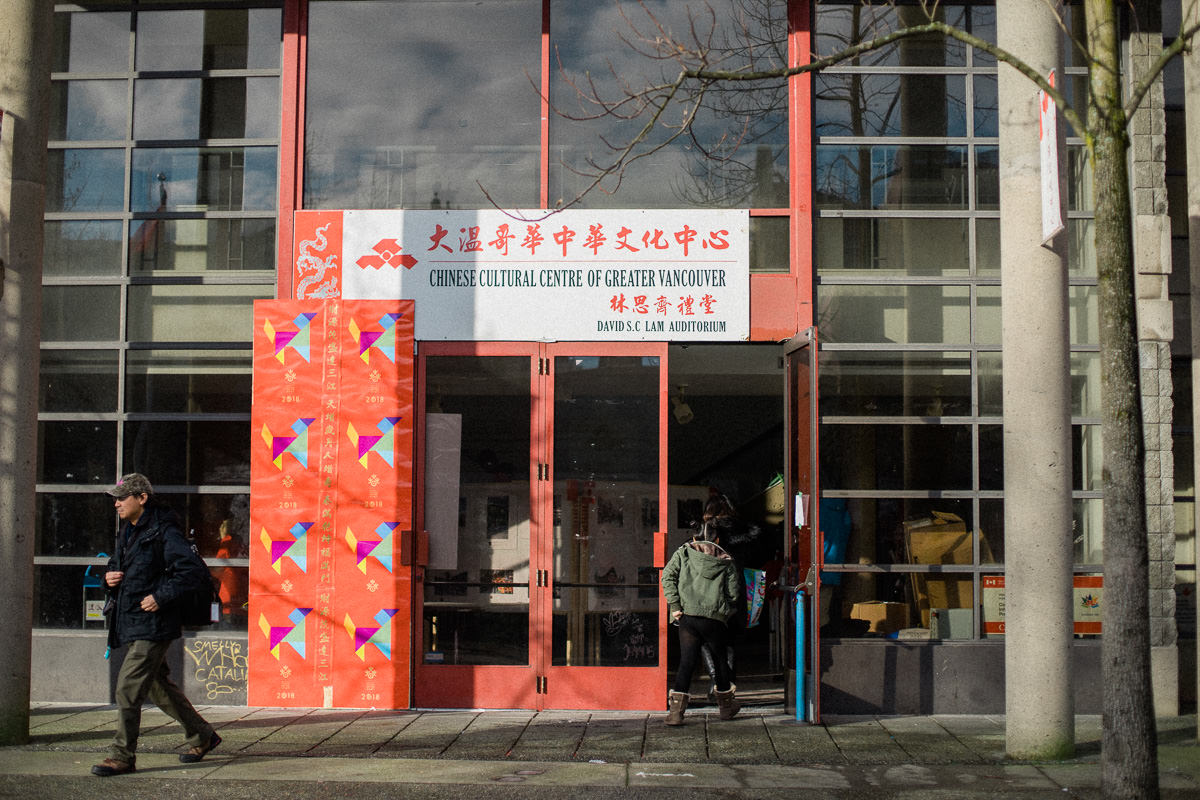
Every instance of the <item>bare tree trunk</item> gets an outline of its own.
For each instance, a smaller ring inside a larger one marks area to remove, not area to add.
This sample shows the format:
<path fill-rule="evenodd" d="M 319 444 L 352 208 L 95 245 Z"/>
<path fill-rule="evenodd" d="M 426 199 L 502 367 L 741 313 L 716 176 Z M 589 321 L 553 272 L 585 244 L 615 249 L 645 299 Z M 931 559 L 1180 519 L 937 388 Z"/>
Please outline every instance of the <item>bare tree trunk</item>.
<path fill-rule="evenodd" d="M 1088 127 L 1092 133 L 1091 156 L 1097 189 L 1095 219 L 1098 278 L 1103 439 L 1104 539 L 1103 649 L 1102 662 L 1103 697 L 1102 794 L 1104 798 L 1158 798 L 1156 738 L 1151 685 L 1148 580 L 1148 551 L 1145 514 L 1144 453 L 1136 328 L 1130 195 L 1127 168 L 1127 127 L 1122 105 L 1118 32 L 1115 4 L 1110 0 L 1086 0 L 1088 46 L 1093 60 Z"/>

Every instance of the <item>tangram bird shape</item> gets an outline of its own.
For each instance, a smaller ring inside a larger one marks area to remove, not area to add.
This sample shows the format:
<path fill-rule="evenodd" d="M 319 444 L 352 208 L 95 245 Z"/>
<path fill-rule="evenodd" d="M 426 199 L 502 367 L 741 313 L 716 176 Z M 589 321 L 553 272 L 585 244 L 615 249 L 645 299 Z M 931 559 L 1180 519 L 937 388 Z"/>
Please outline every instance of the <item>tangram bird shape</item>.
<path fill-rule="evenodd" d="M 374 644 L 386 658 L 390 660 L 391 625 L 392 617 L 397 613 L 397 609 L 389 609 L 385 608 L 376 613 L 374 620 L 378 626 L 368 627 L 357 627 L 348 613 L 345 617 L 344 626 L 347 632 L 353 639 L 355 652 L 361 660 L 365 661 L 367 644 Z"/>
<path fill-rule="evenodd" d="M 315 523 L 309 522 L 297 522 L 290 528 L 289 532 L 293 539 L 274 539 L 264 526 L 260 531 L 260 540 L 269 554 L 271 566 L 276 572 L 281 574 L 282 561 L 285 556 L 290 559 L 299 567 L 302 572 L 306 572 L 307 554 L 307 531 Z"/>
<path fill-rule="evenodd" d="M 402 417 L 386 417 L 375 424 L 381 435 L 363 435 L 358 433 L 353 423 L 349 423 L 347 432 L 351 442 L 357 449 L 359 463 L 366 469 L 369 452 L 375 452 L 390 466 L 394 466 L 394 428 Z"/>
<path fill-rule="evenodd" d="M 350 548 L 354 551 L 357 565 L 362 574 L 366 574 L 368 557 L 374 557 L 388 572 L 392 572 L 393 533 L 400 523 L 396 522 L 383 522 L 374 531 L 380 538 L 374 541 L 370 541 L 359 539 L 348 526 L 345 538 Z"/>
<path fill-rule="evenodd" d="M 308 428 L 314 422 L 315 418 L 299 418 L 292 423 L 291 428 L 293 435 L 273 435 L 266 423 L 262 427 L 261 436 L 271 450 L 272 460 L 276 467 L 282 470 L 283 466 L 283 455 L 290 454 L 307 470 L 308 444 Z"/>
<path fill-rule="evenodd" d="M 310 362 L 310 322 L 317 316 L 317 312 L 305 312 L 300 314 L 292 321 L 296 327 L 296 331 L 276 330 L 271 323 L 269 319 L 264 322 L 263 328 L 268 338 L 273 344 L 275 357 L 281 364 L 285 364 L 285 351 L 289 348 L 293 349 L 306 362 Z"/>
<path fill-rule="evenodd" d="M 265 614 L 260 614 L 259 625 L 260 629 L 267 638 L 271 654 L 278 660 L 280 656 L 280 646 L 285 643 L 289 645 L 303 658 L 305 657 L 306 641 L 306 630 L 305 619 L 313 608 L 295 608 L 288 614 L 289 625 L 276 626 L 269 623 Z"/>
<path fill-rule="evenodd" d="M 370 351 L 375 348 L 390 361 L 394 363 L 396 358 L 396 323 L 403 315 L 398 313 L 386 313 L 377 322 L 383 330 L 379 331 L 364 331 L 359 328 L 356 320 L 351 320 L 349 327 L 351 334 L 358 343 L 359 347 L 359 355 L 364 363 L 369 363 Z"/>

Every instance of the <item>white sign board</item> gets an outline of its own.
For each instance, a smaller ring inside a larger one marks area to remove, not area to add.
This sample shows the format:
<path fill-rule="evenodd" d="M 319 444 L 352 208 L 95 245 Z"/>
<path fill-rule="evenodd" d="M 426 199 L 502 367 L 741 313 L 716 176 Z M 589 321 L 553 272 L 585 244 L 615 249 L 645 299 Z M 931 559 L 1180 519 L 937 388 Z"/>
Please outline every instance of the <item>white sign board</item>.
<path fill-rule="evenodd" d="M 1064 229 L 1060 196 L 1058 138 L 1056 103 L 1045 91 L 1039 91 L 1040 122 L 1039 129 L 1043 244 L 1048 244 Z M 1055 86 L 1055 72 L 1051 71 L 1047 78 L 1051 86 Z"/>
<path fill-rule="evenodd" d="M 546 216 L 545 212 L 345 210 L 296 212 L 293 244 L 293 294 L 295 298 L 410 299 L 417 302 L 416 333 L 417 340 L 579 341 L 736 341 L 749 339 L 749 216 L 747 210 L 569 210 Z"/>

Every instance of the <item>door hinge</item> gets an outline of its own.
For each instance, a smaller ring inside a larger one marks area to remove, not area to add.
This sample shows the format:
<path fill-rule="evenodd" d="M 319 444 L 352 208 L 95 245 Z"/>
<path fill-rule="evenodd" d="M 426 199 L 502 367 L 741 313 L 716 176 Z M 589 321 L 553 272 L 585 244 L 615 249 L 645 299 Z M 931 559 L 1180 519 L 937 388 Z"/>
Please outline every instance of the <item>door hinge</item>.
<path fill-rule="evenodd" d="M 547 685 L 548 681 L 546 676 L 537 676 L 536 681 L 536 694 L 548 694 L 548 687 Z"/>
<path fill-rule="evenodd" d="M 538 569 L 536 572 L 536 588 L 545 588 L 549 586 L 549 574 L 548 570 L 542 569 Z"/>

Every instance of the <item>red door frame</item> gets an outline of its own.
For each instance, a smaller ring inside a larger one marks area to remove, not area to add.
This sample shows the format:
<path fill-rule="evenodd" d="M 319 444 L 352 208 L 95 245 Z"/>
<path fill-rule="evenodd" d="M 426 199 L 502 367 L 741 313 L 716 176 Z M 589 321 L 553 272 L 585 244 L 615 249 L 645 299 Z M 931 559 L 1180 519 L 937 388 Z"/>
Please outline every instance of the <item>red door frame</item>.
<path fill-rule="evenodd" d="M 417 530 L 423 530 L 425 476 L 425 414 L 426 358 L 447 355 L 528 357 L 530 366 L 530 586 L 529 630 L 530 658 L 526 665 L 466 665 L 424 664 L 419 640 L 424 622 L 423 563 L 414 564 L 412 609 L 413 699 L 417 707 L 476 708 L 582 709 L 587 708 L 659 710 L 665 705 L 666 665 L 666 599 L 658 597 L 657 665 L 653 667 L 612 667 L 552 666 L 553 568 L 553 461 L 551 451 L 554 432 L 552 363 L 556 355 L 597 356 L 650 356 L 659 358 L 658 407 L 659 442 L 658 531 L 654 539 L 654 566 L 660 570 L 665 563 L 666 526 L 668 518 L 667 445 L 666 441 L 668 406 L 667 343 L 566 343 L 420 342 L 414 396 L 416 431 L 416 472 L 414 510 Z M 550 581 L 540 588 L 533 576 L 545 573 Z M 540 481 L 537 475 L 542 464 L 550 466 Z"/>
<path fill-rule="evenodd" d="M 666 675 L 667 618 L 665 596 L 658 594 L 657 666 L 648 667 L 616 667 L 552 666 L 552 646 L 550 626 L 553 609 L 553 545 L 550 535 L 538 538 L 543 550 L 539 557 L 551 576 L 551 585 L 543 594 L 542 618 L 546 624 L 542 655 L 545 680 L 544 707 L 560 709 L 660 710 L 666 706 Z M 653 544 L 654 567 L 660 571 L 665 564 L 666 534 L 669 516 L 667 443 L 668 421 L 668 346 L 667 342 L 607 343 L 549 343 L 544 349 L 551 366 L 556 355 L 593 356 L 650 356 L 659 358 L 658 447 L 659 482 L 658 491 L 658 525 Z M 551 450 L 554 441 L 553 394 L 553 373 L 547 379 L 546 461 L 550 466 L 550 473 L 544 484 L 548 489 L 543 508 L 550 510 L 554 468 Z"/>

